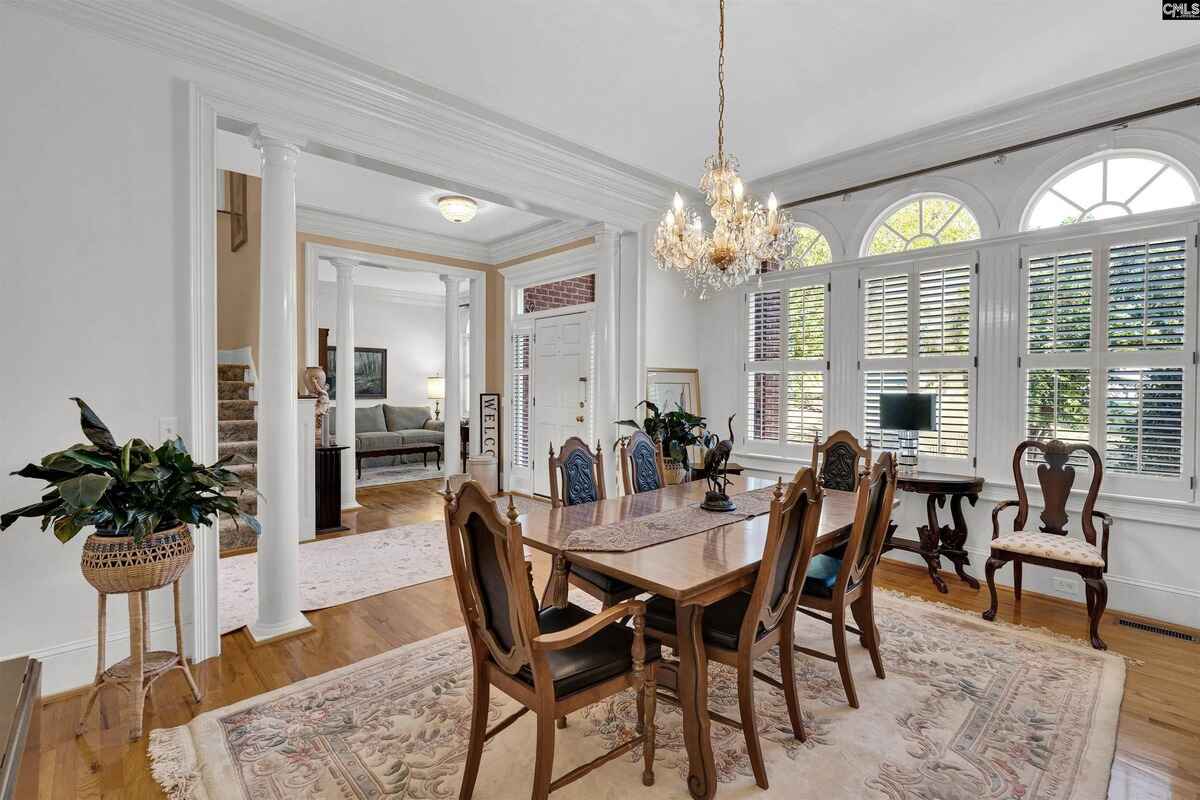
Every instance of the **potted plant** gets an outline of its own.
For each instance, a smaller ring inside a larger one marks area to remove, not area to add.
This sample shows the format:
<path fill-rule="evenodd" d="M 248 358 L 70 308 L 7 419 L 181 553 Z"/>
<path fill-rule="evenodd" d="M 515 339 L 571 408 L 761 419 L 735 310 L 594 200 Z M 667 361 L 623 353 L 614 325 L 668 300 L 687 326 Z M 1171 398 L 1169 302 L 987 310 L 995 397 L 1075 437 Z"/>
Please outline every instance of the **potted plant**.
<path fill-rule="evenodd" d="M 708 447 L 716 437 L 707 432 L 706 418 L 689 413 L 677 404 L 677 409 L 663 413 L 655 403 L 645 400 L 638 403 L 634 410 L 645 405 L 646 415 L 642 424 L 633 419 L 619 420 L 614 424 L 642 430 L 653 439 L 661 443 L 667 473 L 664 477 L 668 484 L 677 484 L 687 479 L 690 473 L 688 448 L 697 445 Z M 628 437 L 624 437 L 617 442 L 617 446 Z"/>
<path fill-rule="evenodd" d="M 217 514 L 226 513 L 261 532 L 257 519 L 240 510 L 237 497 L 225 493 L 230 489 L 249 490 L 239 476 L 224 467 L 235 457 L 229 455 L 210 466 L 194 463 L 181 438 L 169 440 L 154 448 L 137 437 L 118 446 L 110 431 L 82 399 L 72 398 L 80 408 L 82 429 L 87 441 L 50 454 L 12 474 L 48 482 L 40 501 L 0 516 L 0 532 L 22 517 L 40 517 L 43 532 L 52 527 L 54 535 L 64 544 L 89 525 L 95 529 L 85 543 L 82 559 L 83 576 L 100 592 L 115 593 L 140 591 L 168 585 L 178 578 L 190 561 L 193 549 L 189 525 L 210 525 Z"/>

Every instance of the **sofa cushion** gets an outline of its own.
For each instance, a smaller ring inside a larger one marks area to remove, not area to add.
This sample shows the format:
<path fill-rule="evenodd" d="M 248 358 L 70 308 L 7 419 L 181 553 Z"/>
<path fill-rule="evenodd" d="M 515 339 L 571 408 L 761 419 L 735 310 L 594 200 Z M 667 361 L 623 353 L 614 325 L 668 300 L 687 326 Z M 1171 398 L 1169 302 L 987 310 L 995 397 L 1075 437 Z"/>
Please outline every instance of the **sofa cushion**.
<path fill-rule="evenodd" d="M 443 432 L 445 427 L 445 420 L 438 420 L 428 419 L 423 426 L 426 430 Z"/>
<path fill-rule="evenodd" d="M 387 432 L 382 404 L 369 407 L 355 408 L 355 435 L 377 432 Z"/>
<path fill-rule="evenodd" d="M 405 444 L 444 444 L 444 434 L 439 431 L 433 431 L 421 429 L 415 429 L 394 432 L 402 438 Z"/>
<path fill-rule="evenodd" d="M 431 416 L 427 407 L 414 407 L 396 406 L 384 404 L 382 407 L 388 431 L 398 431 L 422 428 L 426 421 Z"/>
<path fill-rule="evenodd" d="M 394 432 L 378 431 L 376 432 L 361 433 L 355 436 L 357 450 L 364 453 L 395 448 L 405 444 L 404 435 Z"/>

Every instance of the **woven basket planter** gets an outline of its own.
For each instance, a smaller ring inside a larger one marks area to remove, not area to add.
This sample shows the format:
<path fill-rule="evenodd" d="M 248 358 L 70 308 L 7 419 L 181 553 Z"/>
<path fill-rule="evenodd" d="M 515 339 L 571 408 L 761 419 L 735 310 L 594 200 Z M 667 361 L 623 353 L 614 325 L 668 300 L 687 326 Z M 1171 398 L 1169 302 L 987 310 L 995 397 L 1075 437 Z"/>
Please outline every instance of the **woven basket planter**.
<path fill-rule="evenodd" d="M 84 577 L 97 591 L 108 594 L 136 592 L 158 588 L 172 583 L 180 577 L 192 559 L 194 547 L 188 526 L 182 524 L 174 528 L 149 534 L 137 545 L 132 536 L 108 536 L 93 534 L 86 540 L 82 554 L 81 568 Z"/>
<path fill-rule="evenodd" d="M 689 471 L 682 462 L 675 460 L 666 460 L 664 463 L 665 471 L 664 478 L 667 485 L 676 485 L 685 482 L 688 478 Z"/>

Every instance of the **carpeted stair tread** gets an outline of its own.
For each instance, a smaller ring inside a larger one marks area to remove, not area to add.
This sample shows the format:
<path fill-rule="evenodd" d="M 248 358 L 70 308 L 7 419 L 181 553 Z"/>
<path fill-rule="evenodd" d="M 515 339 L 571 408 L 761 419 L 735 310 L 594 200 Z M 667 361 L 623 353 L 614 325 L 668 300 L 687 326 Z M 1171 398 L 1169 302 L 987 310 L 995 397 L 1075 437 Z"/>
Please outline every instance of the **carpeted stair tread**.
<path fill-rule="evenodd" d="M 253 384 L 243 381 L 218 381 L 218 400 L 249 400 L 250 389 Z"/>
<path fill-rule="evenodd" d="M 218 455 L 221 457 L 231 454 L 236 454 L 252 461 L 256 462 L 257 458 L 257 441 L 253 440 L 247 441 L 218 441 Z"/>
<path fill-rule="evenodd" d="M 218 400 L 218 421 L 255 420 L 255 412 L 258 401 L 250 400 Z"/>
<path fill-rule="evenodd" d="M 245 372 L 249 366 L 240 364 L 219 364 L 217 368 L 218 381 L 233 381 L 240 382 L 245 380 Z"/>
<path fill-rule="evenodd" d="M 253 441 L 257 439 L 258 428 L 256 420 L 218 420 L 218 441 L 227 441 L 236 442 Z"/>

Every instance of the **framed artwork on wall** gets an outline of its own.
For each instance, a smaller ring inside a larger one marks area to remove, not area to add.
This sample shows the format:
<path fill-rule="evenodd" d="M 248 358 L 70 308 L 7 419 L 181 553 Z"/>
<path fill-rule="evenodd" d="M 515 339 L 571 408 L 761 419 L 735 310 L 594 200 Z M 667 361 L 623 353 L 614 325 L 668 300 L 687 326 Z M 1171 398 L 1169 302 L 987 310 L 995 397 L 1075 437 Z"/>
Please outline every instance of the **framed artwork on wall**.
<path fill-rule="evenodd" d="M 382 348 L 355 347 L 355 399 L 387 399 L 387 350 Z M 336 371 L 336 346 L 328 346 L 327 351 L 327 367 L 326 371 L 330 398 L 336 399 L 337 376 Z"/>
<path fill-rule="evenodd" d="M 656 405 L 663 413 L 679 408 L 696 415 L 701 415 L 701 403 L 699 371 L 693 368 L 671 368 L 651 367 L 647 369 L 646 390 L 646 399 Z"/>

